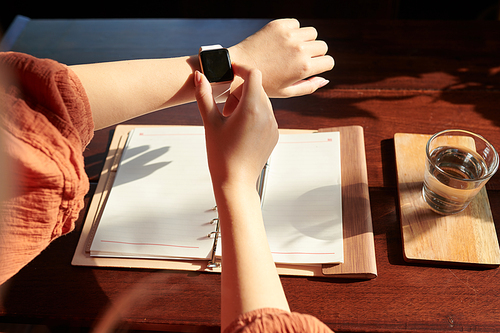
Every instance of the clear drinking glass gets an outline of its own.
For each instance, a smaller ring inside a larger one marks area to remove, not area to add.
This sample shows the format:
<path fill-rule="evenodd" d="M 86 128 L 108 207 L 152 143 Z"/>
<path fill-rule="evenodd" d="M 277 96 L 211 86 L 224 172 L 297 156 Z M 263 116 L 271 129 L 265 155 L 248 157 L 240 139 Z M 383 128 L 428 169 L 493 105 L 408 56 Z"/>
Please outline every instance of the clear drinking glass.
<path fill-rule="evenodd" d="M 430 138 L 426 146 L 426 166 L 424 178 L 423 197 L 432 210 L 441 214 L 452 214 L 457 213 L 465 209 L 473 198 L 496 172 L 499 164 L 499 157 L 493 146 L 481 136 L 465 130 L 446 130 L 435 134 Z"/>

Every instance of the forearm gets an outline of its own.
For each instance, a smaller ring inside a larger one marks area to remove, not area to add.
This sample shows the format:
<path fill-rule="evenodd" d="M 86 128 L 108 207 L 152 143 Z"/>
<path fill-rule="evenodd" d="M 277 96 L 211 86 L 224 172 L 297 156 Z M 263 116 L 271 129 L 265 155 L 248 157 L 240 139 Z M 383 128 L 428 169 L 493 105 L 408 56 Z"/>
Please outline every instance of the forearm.
<path fill-rule="evenodd" d="M 132 118 L 157 110 L 192 102 L 195 100 L 193 79 L 193 72 L 200 69 L 197 55 L 183 57 L 159 59 L 150 59 L 110 62 L 69 66 L 77 75 L 82 83 L 89 99 L 96 130 L 119 123 Z M 229 49 L 232 59 L 238 61 L 241 55 L 233 47 Z M 242 83 L 242 79 L 236 76 L 232 89 Z M 232 57 L 233 53 L 239 55 Z"/>
<path fill-rule="evenodd" d="M 197 56 L 188 57 L 123 61 L 71 66 L 72 70 L 76 73 L 83 85 L 89 99 L 96 129 L 103 128 L 156 110 L 194 101 L 194 87 L 192 75 L 195 70 L 199 68 Z"/>
<path fill-rule="evenodd" d="M 197 54 L 186 57 L 150 60 L 139 60 L 72 66 L 84 86 L 90 101 L 96 129 L 103 128 L 152 111 L 194 101 L 193 72 L 200 69 Z M 309 94 L 328 83 L 324 78 L 314 76 L 320 73 L 329 70 L 334 66 L 334 59 L 326 54 L 328 48 L 325 42 L 316 40 L 317 32 L 313 27 L 300 28 L 299 21 L 291 19 L 273 21 L 257 32 L 236 45 L 229 48 L 232 61 L 236 64 L 259 69 L 263 76 L 263 87 L 267 95 L 273 97 L 288 97 Z M 232 91 L 243 82 L 238 76 L 232 86 Z"/>
<path fill-rule="evenodd" d="M 221 188 L 215 189 L 222 234 L 222 325 L 223 329 L 241 314 L 250 311 L 261 308 L 269 307 L 290 310 L 268 245 L 260 207 L 260 200 L 254 185 L 245 188 L 241 187 L 234 189 Z"/>

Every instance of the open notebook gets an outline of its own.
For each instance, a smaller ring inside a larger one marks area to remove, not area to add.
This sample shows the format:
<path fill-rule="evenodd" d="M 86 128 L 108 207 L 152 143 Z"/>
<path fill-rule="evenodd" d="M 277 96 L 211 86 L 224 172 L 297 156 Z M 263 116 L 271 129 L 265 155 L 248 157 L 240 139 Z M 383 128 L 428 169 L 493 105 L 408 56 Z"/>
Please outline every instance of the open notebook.
<path fill-rule="evenodd" d="M 203 127 L 165 127 L 135 128 L 129 134 L 111 190 L 90 247 L 90 255 L 96 257 L 117 257 L 167 259 L 211 259 L 214 248 L 213 234 L 217 226 L 217 214 L 207 162 Z M 340 159 L 340 140 L 338 131 L 325 133 L 287 134 L 282 135 L 269 161 L 269 165 L 263 173 L 262 210 L 269 243 L 275 261 L 279 263 L 301 264 L 334 263 L 343 263 L 342 201 Z"/>

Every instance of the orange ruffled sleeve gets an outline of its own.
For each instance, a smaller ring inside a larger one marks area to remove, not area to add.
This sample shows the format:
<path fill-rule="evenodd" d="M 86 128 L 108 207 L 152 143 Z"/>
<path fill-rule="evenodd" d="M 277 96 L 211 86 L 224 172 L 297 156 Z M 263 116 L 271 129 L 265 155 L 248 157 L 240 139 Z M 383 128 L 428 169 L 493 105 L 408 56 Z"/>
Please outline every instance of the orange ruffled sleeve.
<path fill-rule="evenodd" d="M 23 54 L 9 52 L 0 54 L 0 96 L 1 106 L 0 121 L 2 132 L 2 149 L 8 158 L 13 181 L 7 199 L 2 202 L 0 216 L 0 284 L 7 280 L 41 252 L 52 240 L 74 229 L 74 223 L 84 205 L 83 199 L 89 188 L 89 182 L 84 169 L 83 150 L 93 136 L 93 122 L 89 102 L 83 87 L 78 78 L 67 66 L 48 59 L 39 59 Z"/>
<path fill-rule="evenodd" d="M 288 312 L 277 309 L 265 308 L 248 312 L 242 315 L 224 330 L 224 333 L 251 333 L 264 332 L 268 333 L 272 332 L 287 333 L 298 332 L 323 333 L 332 332 L 326 325 L 313 316 L 309 315 L 292 312 Z"/>

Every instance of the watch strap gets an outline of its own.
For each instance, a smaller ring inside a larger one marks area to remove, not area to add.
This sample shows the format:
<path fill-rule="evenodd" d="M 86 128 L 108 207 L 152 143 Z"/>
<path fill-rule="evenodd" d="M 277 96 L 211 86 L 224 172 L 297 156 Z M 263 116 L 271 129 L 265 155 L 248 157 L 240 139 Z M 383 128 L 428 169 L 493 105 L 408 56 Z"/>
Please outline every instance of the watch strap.
<path fill-rule="evenodd" d="M 224 103 L 227 99 L 229 96 L 230 92 L 231 82 L 223 82 L 221 83 L 213 83 L 211 84 L 213 97 L 217 104 L 218 103 Z"/>
<path fill-rule="evenodd" d="M 219 44 L 215 44 L 213 45 L 201 46 L 199 51 L 201 52 L 202 51 L 213 50 L 218 49 L 222 49 L 223 47 L 223 46 Z"/>

